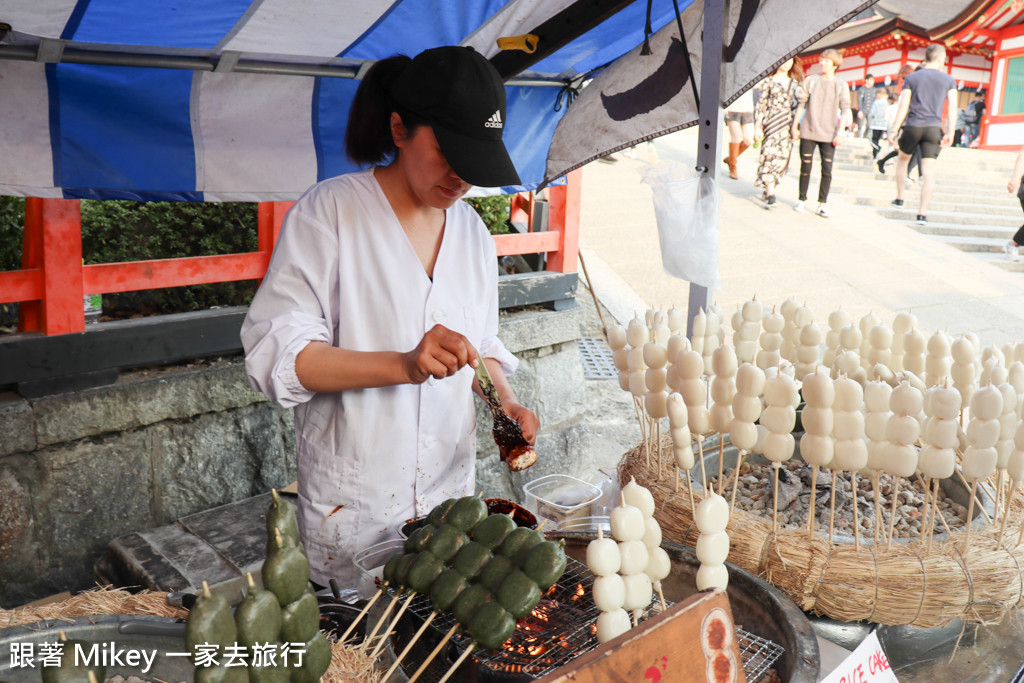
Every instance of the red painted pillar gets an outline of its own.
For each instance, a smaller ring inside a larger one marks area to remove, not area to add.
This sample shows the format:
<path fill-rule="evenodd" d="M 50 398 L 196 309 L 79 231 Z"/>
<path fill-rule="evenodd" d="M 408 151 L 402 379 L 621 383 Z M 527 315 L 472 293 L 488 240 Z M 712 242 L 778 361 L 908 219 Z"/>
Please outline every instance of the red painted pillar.
<path fill-rule="evenodd" d="M 27 198 L 25 209 L 25 226 L 23 235 L 22 258 L 21 268 L 25 270 L 33 270 L 41 267 L 42 242 L 43 235 L 42 224 L 43 208 L 42 204 L 43 200 L 38 198 Z M 19 302 L 19 316 L 18 331 L 23 332 L 32 332 L 40 330 L 40 323 L 42 312 L 42 302 L 38 300 Z"/>
<path fill-rule="evenodd" d="M 566 185 L 548 188 L 550 208 L 549 230 L 560 231 L 558 252 L 549 253 L 547 260 L 547 270 L 562 273 L 575 272 L 578 258 L 579 232 L 582 186 L 582 170 L 578 169 L 568 174 Z"/>
<path fill-rule="evenodd" d="M 83 301 L 84 296 L 83 277 L 80 201 L 67 199 L 29 199 L 26 204 L 26 228 L 40 233 L 42 238 L 34 238 L 40 248 L 38 253 L 30 256 L 36 259 L 35 267 L 41 268 L 43 279 L 43 295 L 38 329 L 47 335 L 83 332 L 85 328 Z"/>
<path fill-rule="evenodd" d="M 258 251 L 265 255 L 264 272 L 269 265 L 270 257 L 280 233 L 284 216 L 295 202 L 259 202 L 258 207 Z"/>

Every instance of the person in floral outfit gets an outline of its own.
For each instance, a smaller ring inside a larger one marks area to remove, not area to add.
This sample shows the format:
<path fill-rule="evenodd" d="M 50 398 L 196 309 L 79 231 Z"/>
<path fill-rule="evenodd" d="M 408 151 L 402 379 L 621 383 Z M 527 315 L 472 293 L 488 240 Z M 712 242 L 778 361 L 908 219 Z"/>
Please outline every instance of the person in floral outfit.
<path fill-rule="evenodd" d="M 761 140 L 759 164 L 754 186 L 765 188 L 763 196 L 766 208 L 772 208 L 776 202 L 775 189 L 787 172 L 793 143 L 791 128 L 794 110 L 793 106 L 797 100 L 797 91 L 801 86 L 804 75 L 800 60 L 791 58 L 779 66 L 777 70 L 762 83 L 760 95 L 755 113 L 755 137 Z"/>

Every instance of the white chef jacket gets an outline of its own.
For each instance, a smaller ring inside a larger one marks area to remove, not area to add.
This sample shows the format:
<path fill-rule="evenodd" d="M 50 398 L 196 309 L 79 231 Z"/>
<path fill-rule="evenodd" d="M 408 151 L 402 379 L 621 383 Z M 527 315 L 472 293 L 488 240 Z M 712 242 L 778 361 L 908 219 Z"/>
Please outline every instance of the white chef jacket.
<path fill-rule="evenodd" d="M 473 370 L 468 365 L 451 377 L 422 383 L 324 393 L 311 392 L 301 385 L 295 371 L 296 355 L 314 340 L 357 351 L 409 351 L 438 323 L 466 336 L 484 357 L 497 358 L 508 375 L 519 363 L 498 339 L 497 262 L 493 240 L 473 208 L 460 201 L 446 211 L 445 229 L 431 281 L 371 170 L 329 179 L 311 187 L 288 212 L 268 270 L 245 319 L 241 333 L 250 385 L 285 407 L 295 406 L 299 525 L 314 581 L 325 586 L 332 577 L 343 586 L 355 583 L 354 552 L 398 535 L 397 529 L 409 519 L 423 515 L 445 499 L 471 493 L 475 479 L 475 416 L 472 390 Z"/>

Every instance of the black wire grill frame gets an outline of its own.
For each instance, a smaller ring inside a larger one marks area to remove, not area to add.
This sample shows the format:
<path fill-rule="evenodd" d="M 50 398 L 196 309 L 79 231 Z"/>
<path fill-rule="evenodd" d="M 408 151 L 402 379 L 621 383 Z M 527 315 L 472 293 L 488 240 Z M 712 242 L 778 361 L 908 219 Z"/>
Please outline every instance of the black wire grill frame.
<path fill-rule="evenodd" d="M 600 611 L 593 602 L 591 590 L 595 577 L 586 566 L 569 556 L 566 568 L 558 582 L 546 593 L 534 611 L 551 614 L 554 625 L 532 613 L 518 620 L 515 632 L 501 649 L 478 649 L 470 656 L 477 666 L 500 674 L 512 671 L 515 678 L 539 679 L 600 645 L 596 635 L 596 623 Z M 783 646 L 737 627 L 736 637 L 746 678 L 750 683 L 757 683 L 785 652 Z M 421 621 L 426 620 L 435 610 L 428 596 L 420 594 L 414 597 L 407 609 Z M 446 634 L 456 622 L 450 612 L 436 615 L 429 627 L 439 635 Z M 640 618 L 641 622 L 672 606 L 674 602 L 666 602 L 664 608 L 656 595 Z M 452 636 L 452 646 L 461 654 L 473 641 L 464 631 Z M 540 654 L 530 657 L 530 650 L 543 650 Z M 560 614 L 567 607 L 571 608 L 571 615 Z M 394 595 L 394 591 L 388 587 L 387 592 Z"/>

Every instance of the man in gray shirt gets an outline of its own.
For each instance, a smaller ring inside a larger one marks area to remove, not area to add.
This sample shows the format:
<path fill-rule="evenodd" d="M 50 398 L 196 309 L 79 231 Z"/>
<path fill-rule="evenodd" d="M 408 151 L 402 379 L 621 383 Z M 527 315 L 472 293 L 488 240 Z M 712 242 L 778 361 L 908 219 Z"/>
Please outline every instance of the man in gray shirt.
<path fill-rule="evenodd" d="M 917 224 L 927 224 L 927 210 L 934 188 L 934 164 L 940 149 L 951 145 L 956 121 L 956 81 L 944 69 L 946 58 L 946 48 L 940 44 L 931 44 L 926 50 L 923 66 L 905 78 L 890 136 L 902 127 L 899 139 L 899 152 L 896 175 L 897 197 L 892 203 L 895 207 L 902 207 L 909 162 L 915 151 L 921 151 L 920 172 L 922 177 Z M 941 128 L 944 102 L 947 108 L 947 118 L 945 131 Z"/>
<path fill-rule="evenodd" d="M 858 128 L 857 131 L 858 137 L 867 137 L 869 126 L 869 122 L 870 112 L 875 99 L 874 78 L 872 74 L 866 74 L 864 85 L 857 90 L 857 110 L 856 120 Z"/>

